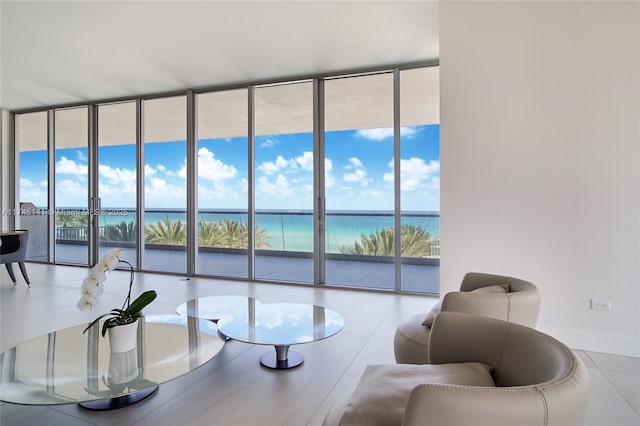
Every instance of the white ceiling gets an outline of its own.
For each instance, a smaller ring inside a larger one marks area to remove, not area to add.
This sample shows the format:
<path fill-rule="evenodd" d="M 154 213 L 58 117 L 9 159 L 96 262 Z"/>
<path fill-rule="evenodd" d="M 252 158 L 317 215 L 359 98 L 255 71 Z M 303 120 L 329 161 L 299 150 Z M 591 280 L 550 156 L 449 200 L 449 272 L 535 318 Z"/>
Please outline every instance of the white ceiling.
<path fill-rule="evenodd" d="M 93 101 L 178 90 L 302 76 L 438 59 L 438 1 L 432 1 L 57 1 L 14 1 L 0 0 L 1 36 L 1 89 L 0 106 L 12 110 Z"/>

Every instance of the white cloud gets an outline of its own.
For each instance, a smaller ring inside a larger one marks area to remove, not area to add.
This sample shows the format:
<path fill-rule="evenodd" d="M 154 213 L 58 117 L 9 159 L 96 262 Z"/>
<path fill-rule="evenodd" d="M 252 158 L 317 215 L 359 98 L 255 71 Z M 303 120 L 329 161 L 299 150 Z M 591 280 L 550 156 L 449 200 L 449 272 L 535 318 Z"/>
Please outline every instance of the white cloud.
<path fill-rule="evenodd" d="M 147 177 L 155 175 L 157 172 L 158 171 L 146 163 L 144 167 L 145 172 L 145 176 Z"/>
<path fill-rule="evenodd" d="M 200 182 L 198 189 L 198 202 L 199 208 L 218 208 L 222 206 L 226 208 L 246 208 L 247 205 L 246 192 L 241 186 L 243 182 L 236 182 L 230 185 L 221 180 L 214 180 L 216 181 Z"/>
<path fill-rule="evenodd" d="M 259 146 L 261 148 L 271 148 L 277 144 L 279 143 L 279 141 L 272 139 L 267 139 L 263 141 L 262 141 Z"/>
<path fill-rule="evenodd" d="M 373 140 L 381 140 L 393 136 L 393 128 L 378 128 L 376 129 L 365 129 L 357 130 L 356 135 L 363 138 Z"/>
<path fill-rule="evenodd" d="M 263 162 L 256 168 L 259 170 L 268 175 L 273 175 L 283 170 L 297 170 L 298 166 L 295 160 L 288 160 L 283 157 L 278 155 L 275 162 Z"/>
<path fill-rule="evenodd" d="M 361 169 L 356 169 L 355 171 L 351 173 L 347 173 L 343 175 L 343 180 L 347 182 L 360 182 L 364 185 L 368 184 L 367 183 L 367 178 L 366 180 L 367 173 L 365 170 Z"/>
<path fill-rule="evenodd" d="M 367 178 L 367 173 L 363 164 L 362 161 L 355 157 L 351 157 L 348 161 L 349 161 L 349 165 L 345 166 L 345 169 L 349 170 L 353 170 L 353 172 L 343 174 L 343 180 L 346 182 L 359 182 L 362 186 L 366 186 L 370 183 L 370 179 Z"/>
<path fill-rule="evenodd" d="M 313 171 L 314 161 L 313 152 L 311 151 L 305 151 L 302 156 L 299 156 L 295 158 L 295 160 L 302 169 L 306 171 Z"/>
<path fill-rule="evenodd" d="M 36 184 L 30 180 L 26 178 L 20 177 L 19 182 L 20 188 L 32 188 L 36 187 Z"/>
<path fill-rule="evenodd" d="M 63 156 L 56 164 L 56 168 L 55 169 L 57 174 L 70 174 L 79 176 L 86 177 L 88 173 L 88 169 L 87 165 L 79 164 L 72 160 L 70 160 Z"/>
<path fill-rule="evenodd" d="M 325 188 L 329 188 L 333 187 L 336 183 L 336 179 L 335 178 L 332 174 L 333 167 L 333 163 L 331 159 L 325 158 Z"/>
<path fill-rule="evenodd" d="M 331 159 L 327 158 L 325 158 L 325 172 L 331 172 L 333 169 L 333 163 Z"/>
<path fill-rule="evenodd" d="M 402 137 L 410 138 L 417 134 L 420 130 L 418 128 L 414 127 L 401 127 L 400 129 L 400 133 Z"/>
<path fill-rule="evenodd" d="M 435 190 L 439 192 L 440 190 L 440 177 L 438 176 L 439 177 L 434 177 L 431 179 L 432 187 Z"/>
<path fill-rule="evenodd" d="M 393 136 L 394 132 L 393 128 L 378 128 L 374 129 L 365 129 L 357 130 L 356 135 L 363 138 L 376 141 L 385 139 Z M 409 138 L 417 134 L 419 130 L 414 127 L 400 127 L 400 135 Z"/>
<path fill-rule="evenodd" d="M 158 164 L 156 167 L 157 170 L 162 172 L 166 171 L 166 167 L 162 164 Z"/>
<path fill-rule="evenodd" d="M 434 173 L 439 173 L 440 167 L 439 161 L 431 160 L 427 165 L 424 160 L 424 159 L 413 157 L 407 160 L 403 159 L 400 160 L 400 168 L 401 190 L 406 191 L 414 191 L 424 187 L 425 183 L 424 182 L 429 180 Z M 393 182 L 394 177 L 393 168 L 393 161 L 390 161 L 388 165 L 393 171 L 384 174 L 383 179 L 386 182 Z"/>
<path fill-rule="evenodd" d="M 135 206 L 136 186 L 137 177 L 135 170 L 117 168 L 113 168 L 109 165 L 99 164 L 99 170 L 100 182 L 99 189 L 103 206 L 120 207 Z"/>
<path fill-rule="evenodd" d="M 313 172 L 314 164 L 314 157 L 312 151 L 305 151 L 303 154 L 292 159 L 287 159 L 279 155 L 274 162 L 263 162 L 256 168 L 269 176 L 284 172 L 289 173 L 301 170 Z M 332 168 L 332 163 L 330 159 L 325 159 L 325 171 L 330 172 Z"/>
<path fill-rule="evenodd" d="M 355 157 L 351 157 L 348 161 L 349 161 L 350 165 L 345 166 L 345 168 L 349 168 L 353 167 L 358 168 L 364 168 L 362 161 Z"/>
<path fill-rule="evenodd" d="M 37 183 L 25 178 L 20 178 L 19 184 L 20 192 L 20 197 L 21 201 L 26 201 L 34 203 L 37 207 L 47 207 L 47 199 L 48 195 L 47 190 L 47 183 L 45 180 L 43 186 L 42 184 L 43 182 Z"/>
<path fill-rule="evenodd" d="M 64 207 L 83 206 L 87 204 L 87 187 L 76 181 L 68 180 L 69 179 L 56 182 L 56 202 L 57 206 Z"/>
<path fill-rule="evenodd" d="M 274 182 L 270 182 L 267 177 L 263 176 L 258 179 L 257 192 L 262 196 L 267 195 L 271 196 L 284 197 L 291 195 L 292 191 L 286 178 L 283 174 L 279 174 Z"/>
<path fill-rule="evenodd" d="M 166 180 L 159 178 L 151 178 L 153 179 L 149 179 L 146 181 L 150 184 L 146 186 L 145 187 L 145 195 L 148 195 L 154 192 L 164 191 L 168 189 L 168 185 L 166 181 Z"/>
<path fill-rule="evenodd" d="M 88 160 L 88 159 L 84 153 L 82 151 L 78 150 L 76 152 L 76 157 L 79 161 L 83 162 L 87 162 Z"/>
<path fill-rule="evenodd" d="M 133 183 L 135 186 L 136 178 L 136 174 L 135 170 L 118 168 L 113 168 L 108 165 L 100 164 L 98 168 L 101 181 L 101 183 L 103 179 L 105 184 L 120 185 L 127 183 Z"/>
<path fill-rule="evenodd" d="M 233 178 L 237 175 L 237 169 L 232 165 L 225 164 L 220 160 L 215 158 L 214 153 L 203 147 L 198 150 L 198 172 L 199 178 L 211 181 L 221 180 Z M 179 171 L 177 175 L 183 178 L 186 178 L 186 159 L 183 166 Z"/>
<path fill-rule="evenodd" d="M 145 203 L 147 207 L 157 208 L 168 207 L 180 207 L 184 208 L 186 201 L 185 189 L 183 186 L 170 184 L 166 180 L 156 177 L 155 178 L 147 179 L 145 186 Z"/>

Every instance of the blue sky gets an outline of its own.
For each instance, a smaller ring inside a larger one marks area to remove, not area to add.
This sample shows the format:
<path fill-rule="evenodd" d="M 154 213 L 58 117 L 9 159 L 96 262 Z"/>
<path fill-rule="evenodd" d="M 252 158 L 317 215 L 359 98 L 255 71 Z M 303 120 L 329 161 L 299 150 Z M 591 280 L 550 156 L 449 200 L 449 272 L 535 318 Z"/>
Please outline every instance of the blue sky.
<path fill-rule="evenodd" d="M 387 128 L 328 132 L 325 136 L 325 173 L 328 210 L 393 210 L 393 131 Z M 256 136 L 256 209 L 311 209 L 313 202 L 313 134 Z M 247 209 L 247 144 L 244 138 L 200 140 L 198 145 L 199 191 L 199 207 L 204 208 L 222 208 Z M 439 124 L 401 128 L 401 153 L 402 209 L 408 211 L 439 211 L 440 164 L 439 159 Z M 186 204 L 186 143 L 181 142 L 149 143 L 145 145 L 145 201 L 148 208 L 184 208 Z M 99 148 L 99 184 L 103 207 L 133 207 L 135 203 L 135 145 L 117 145 Z M 87 172 L 87 149 L 56 150 L 56 198 L 58 207 L 81 207 L 86 204 Z M 46 151 L 21 152 L 20 201 L 31 201 L 40 207 L 46 207 Z"/>

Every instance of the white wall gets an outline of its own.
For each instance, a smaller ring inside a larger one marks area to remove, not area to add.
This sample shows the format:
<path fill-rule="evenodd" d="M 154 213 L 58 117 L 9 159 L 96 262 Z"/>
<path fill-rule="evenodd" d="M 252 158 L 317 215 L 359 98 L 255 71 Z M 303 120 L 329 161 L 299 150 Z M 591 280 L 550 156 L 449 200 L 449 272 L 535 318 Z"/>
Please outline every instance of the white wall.
<path fill-rule="evenodd" d="M 1 214 L 0 218 L 0 229 L 7 230 L 14 228 L 14 217 L 9 214 L 5 211 L 13 209 L 11 194 L 14 181 L 12 174 L 13 172 L 12 161 L 13 157 L 10 148 L 10 130 L 12 126 L 10 122 L 10 113 L 5 109 L 0 108 L 0 163 L 1 167 L 0 172 L 0 210 Z"/>
<path fill-rule="evenodd" d="M 538 328 L 564 341 L 573 348 L 640 356 L 640 2 L 460 2 L 441 2 L 440 11 L 441 136 L 441 293 L 456 290 L 464 273 L 472 270 L 511 275 L 530 280 L 541 288 L 543 300 Z M 589 310 L 589 299 L 612 301 L 611 312 Z"/>

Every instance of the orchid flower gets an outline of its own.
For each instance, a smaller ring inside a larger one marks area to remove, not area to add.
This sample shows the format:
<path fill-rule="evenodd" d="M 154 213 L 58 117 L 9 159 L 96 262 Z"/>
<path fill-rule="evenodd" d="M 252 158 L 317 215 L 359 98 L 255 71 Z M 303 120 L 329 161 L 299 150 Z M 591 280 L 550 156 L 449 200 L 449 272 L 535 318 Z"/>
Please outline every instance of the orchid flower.
<path fill-rule="evenodd" d="M 96 267 L 94 267 L 90 272 L 83 282 L 83 286 L 85 284 L 84 283 L 96 285 L 99 285 L 106 280 L 106 275 L 104 270 L 100 268 Z"/>
<path fill-rule="evenodd" d="M 105 271 L 111 271 L 115 269 L 120 261 L 124 258 L 124 250 L 115 250 L 109 253 L 108 253 L 102 257 L 96 266 L 100 265 L 101 268 Z"/>
<path fill-rule="evenodd" d="M 97 297 L 93 297 L 92 295 L 85 295 L 79 300 L 77 304 L 77 308 L 81 311 L 83 311 L 87 309 L 93 308 L 93 306 L 97 305 L 98 300 Z"/>
<path fill-rule="evenodd" d="M 81 287 L 81 294 L 84 296 L 95 296 L 96 298 L 103 293 L 103 286 L 99 283 L 95 283 L 85 278 Z"/>
<path fill-rule="evenodd" d="M 126 264 L 130 269 L 129 290 L 121 309 L 116 308 L 107 313 L 100 316 L 90 323 L 84 331 L 85 332 L 100 320 L 105 317 L 110 317 L 103 323 L 102 330 L 102 334 L 104 337 L 108 328 L 131 323 L 135 321 L 142 316 L 142 309 L 154 300 L 157 296 L 156 292 L 152 290 L 145 291 L 133 301 L 131 301 L 131 295 L 134 278 L 134 268 L 128 261 L 124 260 L 124 250 L 117 249 L 110 252 L 103 256 L 95 266 L 90 271 L 88 275 L 83 281 L 81 288 L 81 297 L 77 304 L 77 308 L 82 311 L 92 308 L 97 305 L 99 298 L 103 291 L 103 283 L 107 277 L 107 272 L 113 271 L 121 263 Z"/>

